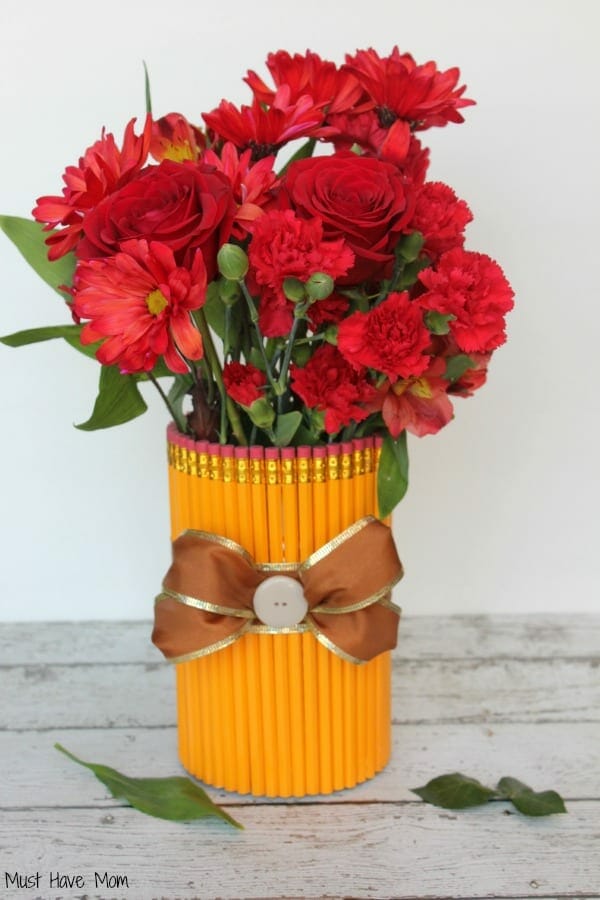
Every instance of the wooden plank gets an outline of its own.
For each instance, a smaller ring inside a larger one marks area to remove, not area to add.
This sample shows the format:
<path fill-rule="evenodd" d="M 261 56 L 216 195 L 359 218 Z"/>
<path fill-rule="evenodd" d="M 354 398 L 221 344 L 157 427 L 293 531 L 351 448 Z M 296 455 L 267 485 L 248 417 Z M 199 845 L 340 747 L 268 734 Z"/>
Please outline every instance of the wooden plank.
<path fill-rule="evenodd" d="M 500 724 L 491 728 L 475 725 L 446 725 L 394 726 L 391 763 L 378 776 L 351 790 L 310 798 L 303 802 L 392 802 L 417 800 L 410 789 L 422 785 L 439 774 L 457 770 L 479 778 L 492 786 L 506 773 L 517 777 L 539 790 L 555 788 L 567 799 L 600 799 L 600 723 L 546 724 L 531 725 Z M 127 730 L 58 730 L 46 732 L 0 732 L 0 758 L 6 763 L 9 776 L 3 780 L 0 809 L 77 806 L 90 800 L 105 805 L 116 804 L 100 783 L 52 748 L 57 741 L 85 760 L 106 764 L 133 776 L 162 777 L 184 773 L 178 759 L 175 728 Z M 208 787 L 209 793 L 217 802 L 242 800 L 241 796 Z M 244 797 L 243 802 L 256 802 L 252 797 Z"/>
<path fill-rule="evenodd" d="M 397 659 L 452 659 L 458 657 L 485 658 L 600 657 L 600 616 L 586 615 L 520 615 L 431 617 L 406 614 L 401 621 L 398 647 L 395 654 Z M 98 622 L 0 623 L 0 665 L 41 663 L 72 663 L 157 662 L 163 658 L 150 641 L 152 626 L 150 621 L 129 622 Z"/>
<path fill-rule="evenodd" d="M 421 662 L 398 660 L 394 669 L 393 716 L 397 723 L 444 723 L 553 722 L 600 721 L 600 669 L 595 660 L 574 658 L 562 660 L 426 660 Z M 165 663 L 125 665 L 38 665 L 7 667 L 0 681 L 0 708 L 4 711 L 2 727 L 10 729 L 121 727 L 163 727 L 175 724 L 174 671 Z"/>
<path fill-rule="evenodd" d="M 127 890 L 121 890 L 118 896 L 185 898 L 344 898 L 444 898 L 560 896 L 590 897 L 600 893 L 600 859 L 590 836 L 600 833 L 600 804 L 583 801 L 571 803 L 570 814 L 534 820 L 507 812 L 505 803 L 455 813 L 420 804 L 358 804 L 250 806 L 232 811 L 246 827 L 241 833 L 219 822 L 185 825 L 152 819 L 127 808 L 18 811 L 4 814 L 1 846 L 4 872 L 40 872 L 42 896 L 47 896 L 49 872 L 80 874 L 86 882 L 76 895 L 85 894 L 89 900 L 115 895 L 94 886 L 94 871 L 128 878 Z"/>

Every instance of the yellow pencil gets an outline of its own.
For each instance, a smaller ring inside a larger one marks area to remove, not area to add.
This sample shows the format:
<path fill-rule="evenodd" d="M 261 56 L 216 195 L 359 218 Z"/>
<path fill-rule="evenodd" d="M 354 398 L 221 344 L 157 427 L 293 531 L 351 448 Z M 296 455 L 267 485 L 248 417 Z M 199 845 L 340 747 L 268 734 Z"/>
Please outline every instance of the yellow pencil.
<path fill-rule="evenodd" d="M 326 482 L 327 528 L 327 536 L 326 540 L 331 540 L 341 532 L 341 491 L 340 468 L 340 444 L 327 444 L 327 478 Z"/>
<path fill-rule="evenodd" d="M 317 446 L 312 448 L 312 467 L 311 480 L 313 484 L 313 516 L 312 543 L 311 552 L 324 544 L 332 535 L 328 535 L 327 506 L 326 461 L 326 447 Z"/>
<path fill-rule="evenodd" d="M 283 523 L 283 540 L 284 550 L 283 559 L 287 562 L 295 563 L 300 561 L 299 534 L 298 494 L 297 471 L 297 460 L 294 448 L 282 448 L 281 453 L 281 500 Z M 280 561 L 272 558 L 272 562 Z"/>
<path fill-rule="evenodd" d="M 340 467 L 339 476 L 341 480 L 340 489 L 340 495 L 341 499 L 340 506 L 341 515 L 340 528 L 343 530 L 350 526 L 357 518 L 354 512 L 354 496 L 352 480 L 352 442 L 344 442 L 341 446 Z"/>
<path fill-rule="evenodd" d="M 298 504 L 299 538 L 299 559 L 303 562 L 315 549 L 313 535 L 313 511 L 311 477 L 312 462 L 311 457 L 311 448 L 307 446 L 297 447 L 297 482 Z"/>
<path fill-rule="evenodd" d="M 239 518 L 237 508 L 237 486 L 235 480 L 235 472 L 234 449 L 233 445 L 221 445 L 223 492 L 224 528 L 223 534 L 227 537 L 239 543 L 240 542 L 239 523 Z"/>
<path fill-rule="evenodd" d="M 264 451 L 262 447 L 252 445 L 250 453 L 251 499 L 254 530 L 254 557 L 257 562 L 267 562 L 269 558 L 269 542 L 267 516 L 265 475 L 264 466 Z"/>
<path fill-rule="evenodd" d="M 251 480 L 250 466 L 247 447 L 234 447 L 236 495 L 238 512 L 239 543 L 254 557 L 255 553 L 254 542 L 254 513 L 252 509 L 251 492 Z"/>
<path fill-rule="evenodd" d="M 208 446 L 208 441 L 205 440 L 196 442 L 197 471 L 198 487 L 198 503 L 196 512 L 196 516 L 192 524 L 193 528 L 207 531 L 211 531 L 211 514 L 210 472 Z"/>
<path fill-rule="evenodd" d="M 365 478 L 364 455 L 364 439 L 354 439 L 352 443 L 353 448 L 352 455 L 353 485 L 354 515 L 355 519 L 362 518 L 365 514 Z"/>
<path fill-rule="evenodd" d="M 219 443 L 209 443 L 209 458 L 211 489 L 211 531 L 219 535 L 224 535 L 226 527 L 224 509 L 223 486 L 223 469 L 222 464 L 221 449 Z"/>

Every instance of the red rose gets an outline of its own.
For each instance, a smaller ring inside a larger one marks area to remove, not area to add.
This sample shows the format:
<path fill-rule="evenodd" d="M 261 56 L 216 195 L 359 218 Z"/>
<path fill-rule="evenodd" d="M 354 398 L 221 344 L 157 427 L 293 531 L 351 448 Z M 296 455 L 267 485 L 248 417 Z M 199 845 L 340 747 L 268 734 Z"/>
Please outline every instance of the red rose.
<path fill-rule="evenodd" d="M 343 356 L 353 365 L 369 367 L 387 375 L 392 383 L 401 378 L 420 375 L 429 365 L 429 357 L 423 353 L 431 347 L 431 336 L 424 324 L 423 313 L 418 304 L 410 301 L 408 292 L 390 294 L 384 302 L 367 313 L 357 312 L 339 324 L 338 337 L 338 347 Z"/>
<path fill-rule="evenodd" d="M 418 303 L 421 307 L 455 317 L 449 323 L 450 333 L 460 350 L 466 353 L 491 351 L 505 342 L 505 314 L 512 309 L 514 293 L 499 265 L 487 255 L 456 248 L 443 254 L 434 266 L 419 273 L 419 280 L 429 290 L 418 298 Z"/>
<path fill-rule="evenodd" d="M 315 157 L 297 161 L 288 168 L 284 183 L 285 193 L 297 215 L 307 218 L 318 217 L 323 221 L 323 234 L 325 239 L 343 238 L 355 254 L 355 264 L 347 275 L 338 280 L 342 284 L 354 284 L 375 276 L 381 279 L 391 268 L 394 248 L 412 215 L 414 204 L 412 185 L 396 166 L 380 160 L 342 151 L 329 156 Z"/>
<path fill-rule="evenodd" d="M 265 385 L 265 375 L 257 368 L 249 363 L 245 365 L 238 362 L 230 362 L 223 368 L 223 381 L 228 395 L 237 403 L 248 408 L 263 395 L 260 388 Z"/>
<path fill-rule="evenodd" d="M 324 424 L 327 433 L 333 435 L 346 425 L 364 420 L 372 410 L 362 404 L 373 404 L 377 398 L 377 390 L 368 380 L 364 370 L 359 371 L 348 363 L 341 355 L 335 347 L 329 344 L 325 344 L 318 348 L 304 368 L 292 365 L 290 369 L 292 390 L 303 402 L 307 407 L 325 411 Z"/>
<path fill-rule="evenodd" d="M 230 182 L 225 175 L 202 163 L 165 161 L 156 166 L 148 167 L 121 189 L 110 195 L 85 216 L 83 224 L 84 236 L 77 249 L 79 258 L 88 259 L 112 255 L 118 251 L 123 241 L 134 238 L 160 241 L 173 251 L 178 264 L 187 265 L 195 249 L 201 248 L 210 281 L 216 272 L 216 254 L 219 243 L 227 239 L 235 209 Z"/>

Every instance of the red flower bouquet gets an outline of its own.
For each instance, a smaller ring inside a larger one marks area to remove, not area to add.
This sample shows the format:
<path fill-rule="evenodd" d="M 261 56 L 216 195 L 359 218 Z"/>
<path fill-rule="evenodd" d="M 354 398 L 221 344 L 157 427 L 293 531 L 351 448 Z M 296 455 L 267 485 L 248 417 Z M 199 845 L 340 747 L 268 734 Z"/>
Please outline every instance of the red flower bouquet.
<path fill-rule="evenodd" d="M 459 69 L 440 71 L 432 61 L 422 65 L 396 48 L 385 58 L 372 49 L 359 50 L 339 66 L 314 54 L 272 53 L 266 61 L 272 84 L 250 70 L 245 78 L 253 99 L 239 108 L 225 99 L 195 125 L 176 112 L 155 119 L 148 102 L 144 124 L 128 123 L 121 143 L 106 132 L 64 173 L 62 194 L 38 199 L 32 221 L 2 216 L 2 226 L 42 276 L 64 296 L 71 323 L 19 333 L 2 339 L 13 346 L 60 336 L 101 362 L 100 402 L 84 427 L 91 429 L 120 424 L 145 411 L 138 382 L 154 382 L 181 434 L 231 445 L 310 446 L 380 434 L 384 439 L 379 471 L 379 502 L 382 515 L 390 513 L 406 487 L 406 434 L 434 434 L 452 419 L 454 396 L 469 396 L 484 383 L 491 355 L 505 340 L 505 317 L 513 304 L 513 293 L 499 265 L 485 254 L 465 249 L 465 228 L 473 217 L 466 203 L 446 183 L 427 181 L 429 153 L 416 135 L 431 127 L 463 122 L 461 110 L 472 104 L 459 84 Z"/>

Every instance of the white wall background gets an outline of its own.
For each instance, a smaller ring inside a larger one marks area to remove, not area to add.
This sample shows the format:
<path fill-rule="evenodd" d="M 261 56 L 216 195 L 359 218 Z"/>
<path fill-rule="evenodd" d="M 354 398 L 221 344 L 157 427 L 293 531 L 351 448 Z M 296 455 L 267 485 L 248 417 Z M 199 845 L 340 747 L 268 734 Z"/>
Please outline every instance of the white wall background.
<path fill-rule="evenodd" d="M 600 107 L 597 41 L 600 30 L 600 4 L 594 0 L 413 0 L 304 1 L 300 3 L 182 0 L 175 4 L 143 0 L 88 2 L 3 0 L 0 15 L 0 213 L 27 216 L 39 195 L 60 193 L 62 170 L 98 137 L 102 124 L 120 136 L 129 117 L 144 113 L 142 59 L 149 66 L 155 115 L 177 110 L 196 121 L 224 97 L 240 103 L 249 97 L 241 78 L 249 67 L 264 73 L 263 62 L 270 49 L 314 50 L 341 63 L 345 52 L 370 45 L 387 54 L 395 41 L 422 62 L 434 58 L 442 69 L 457 64 L 477 106 L 466 110 L 466 124 L 424 133 L 432 151 L 431 177 L 446 181 L 470 204 L 476 219 L 469 227 L 467 247 L 490 254 L 502 264 L 516 291 L 516 307 L 509 320 L 509 341 L 494 357 L 488 384 L 473 399 L 456 401 L 456 420 L 437 436 L 411 440 L 411 487 L 395 516 L 395 530 L 407 573 L 396 597 L 410 614 L 599 610 L 599 462 L 598 242 Z M 0 491 L 0 619 L 147 619 L 170 556 L 163 432 L 166 421 L 161 404 L 147 391 L 151 412 L 131 424 L 106 432 L 82 433 L 71 426 L 88 418 L 95 394 L 98 368 L 61 342 L 14 350 L 0 346 Z M 0 333 L 66 321 L 59 298 L 41 283 L 0 233 Z"/>

